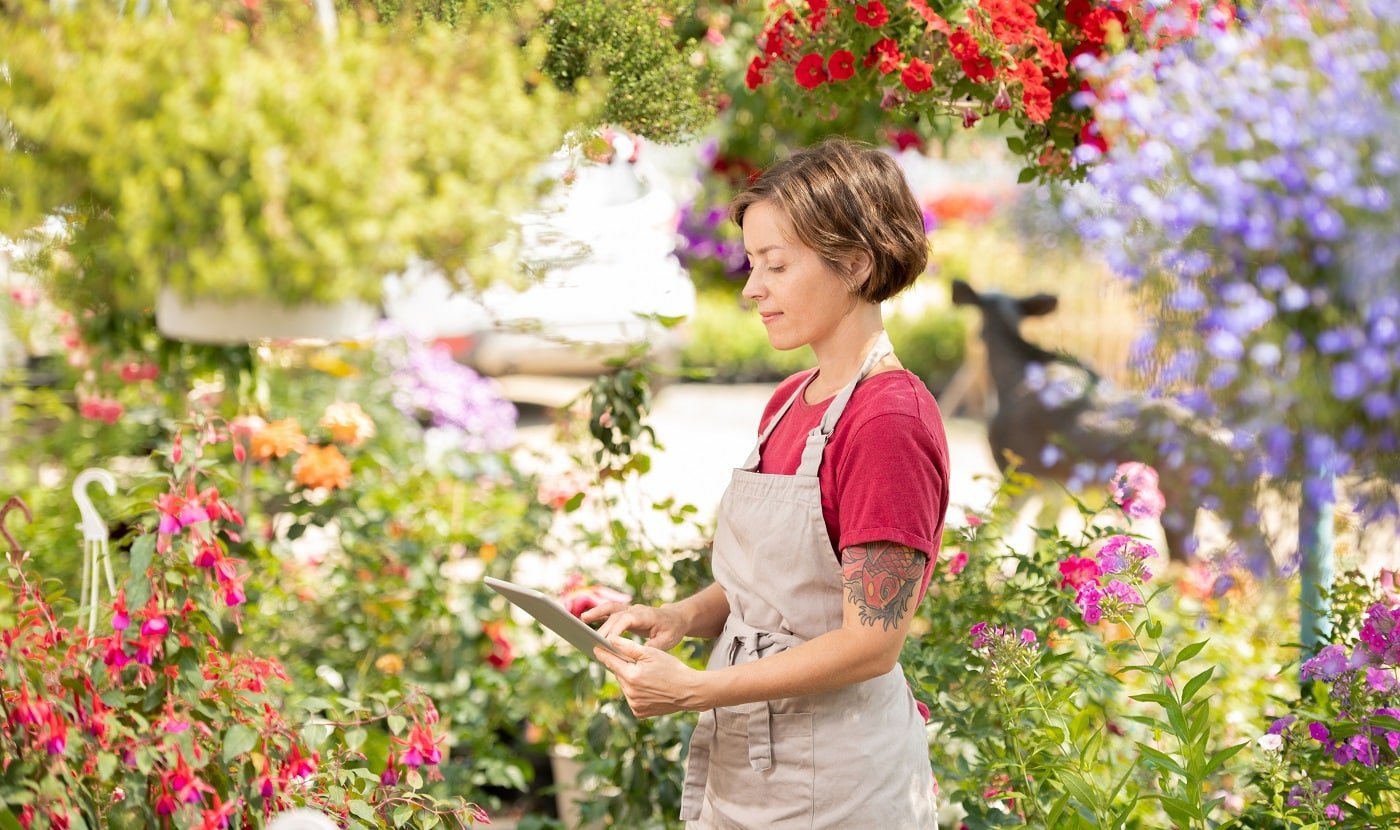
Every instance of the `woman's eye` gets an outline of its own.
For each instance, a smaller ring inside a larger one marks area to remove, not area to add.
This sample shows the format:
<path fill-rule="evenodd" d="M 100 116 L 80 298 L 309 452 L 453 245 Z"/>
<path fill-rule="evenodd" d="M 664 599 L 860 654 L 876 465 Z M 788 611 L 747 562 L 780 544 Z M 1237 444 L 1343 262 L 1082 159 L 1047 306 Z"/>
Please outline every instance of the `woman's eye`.
<path fill-rule="evenodd" d="M 768 269 L 770 273 L 783 273 L 785 270 L 785 266 L 773 266 Z"/>

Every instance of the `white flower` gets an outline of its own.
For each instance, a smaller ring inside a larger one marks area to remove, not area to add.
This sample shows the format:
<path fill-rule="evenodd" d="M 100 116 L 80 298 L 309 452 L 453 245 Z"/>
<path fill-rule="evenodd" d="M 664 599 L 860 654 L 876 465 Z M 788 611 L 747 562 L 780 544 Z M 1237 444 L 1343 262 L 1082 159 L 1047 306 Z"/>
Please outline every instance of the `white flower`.
<path fill-rule="evenodd" d="M 1272 753 L 1281 751 L 1283 744 L 1283 737 L 1277 734 L 1266 734 L 1257 739 L 1258 746 L 1266 752 Z"/>

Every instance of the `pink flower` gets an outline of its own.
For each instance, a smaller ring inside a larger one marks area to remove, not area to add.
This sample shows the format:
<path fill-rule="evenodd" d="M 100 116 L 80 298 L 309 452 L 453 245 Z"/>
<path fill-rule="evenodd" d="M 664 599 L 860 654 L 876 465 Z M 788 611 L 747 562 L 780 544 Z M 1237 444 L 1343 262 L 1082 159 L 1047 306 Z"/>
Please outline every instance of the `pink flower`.
<path fill-rule="evenodd" d="M 1028 646 L 1033 646 L 1037 645 L 1037 637 L 1034 631 L 1028 628 L 1022 630 L 1020 637 L 1022 644 Z"/>
<path fill-rule="evenodd" d="M 1110 581 L 1103 589 L 1105 595 L 1114 599 L 1126 605 L 1143 605 L 1143 599 L 1141 595 L 1136 589 L 1120 580 L 1115 579 Z"/>
<path fill-rule="evenodd" d="M 1159 488 L 1159 476 L 1151 466 L 1137 462 L 1126 462 L 1118 466 L 1109 483 L 1110 494 L 1113 501 L 1121 507 L 1129 517 L 1136 519 L 1154 519 L 1160 516 L 1165 506 L 1165 498 Z"/>
<path fill-rule="evenodd" d="M 155 615 L 146 620 L 142 625 L 140 632 L 142 637 L 155 637 L 165 635 L 169 630 L 169 625 L 167 620 L 163 616 Z"/>
<path fill-rule="evenodd" d="M 1060 584 L 1061 589 L 1068 587 L 1079 588 L 1085 584 L 1091 582 L 1097 585 L 1097 579 L 1101 573 L 1097 561 L 1085 557 L 1071 557 L 1059 563 L 1058 568 L 1063 577 Z"/>
<path fill-rule="evenodd" d="M 581 616 L 586 611 L 606 603 L 628 603 L 632 599 L 629 595 L 606 586 L 585 584 L 582 574 L 574 573 L 567 580 L 561 596 L 564 605 L 569 612 L 576 617 Z"/>
<path fill-rule="evenodd" d="M 955 576 L 959 574 L 966 568 L 969 558 L 967 551 L 959 551 L 952 559 L 949 564 L 949 574 Z"/>
<path fill-rule="evenodd" d="M 381 784 L 387 787 L 394 786 L 398 781 L 398 773 L 396 767 L 396 760 L 395 753 L 390 752 L 387 759 L 386 766 L 380 777 Z"/>

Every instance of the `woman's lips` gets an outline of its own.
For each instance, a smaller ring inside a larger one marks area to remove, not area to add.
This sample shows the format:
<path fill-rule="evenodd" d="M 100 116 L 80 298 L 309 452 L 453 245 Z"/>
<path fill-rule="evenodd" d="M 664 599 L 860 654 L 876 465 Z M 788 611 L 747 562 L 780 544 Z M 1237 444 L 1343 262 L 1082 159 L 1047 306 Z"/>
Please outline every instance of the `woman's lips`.
<path fill-rule="evenodd" d="M 781 316 L 781 312 L 760 312 L 760 316 L 763 323 L 767 324 L 771 322 L 775 319 Z"/>

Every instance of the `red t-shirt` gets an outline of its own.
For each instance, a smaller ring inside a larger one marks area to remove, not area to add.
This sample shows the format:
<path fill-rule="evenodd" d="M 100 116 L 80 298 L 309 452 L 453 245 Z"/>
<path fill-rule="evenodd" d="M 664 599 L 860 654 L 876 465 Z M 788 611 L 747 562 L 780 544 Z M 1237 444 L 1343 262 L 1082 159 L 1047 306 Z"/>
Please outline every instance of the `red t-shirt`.
<path fill-rule="evenodd" d="M 937 559 L 948 501 L 948 449 L 944 427 L 935 399 L 916 375 L 899 369 L 870 376 L 857 386 L 827 443 L 819 473 L 823 515 L 836 554 L 850 546 L 886 540 L 925 552 L 929 559 L 919 594 L 922 598 Z M 795 475 L 808 433 L 819 424 L 834 397 L 811 406 L 799 396 L 762 447 L 758 473 Z M 789 377 L 780 384 L 764 410 L 759 433 L 798 387 L 814 373 L 811 369 Z"/>

